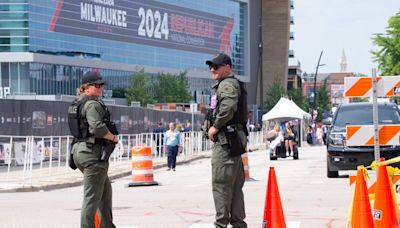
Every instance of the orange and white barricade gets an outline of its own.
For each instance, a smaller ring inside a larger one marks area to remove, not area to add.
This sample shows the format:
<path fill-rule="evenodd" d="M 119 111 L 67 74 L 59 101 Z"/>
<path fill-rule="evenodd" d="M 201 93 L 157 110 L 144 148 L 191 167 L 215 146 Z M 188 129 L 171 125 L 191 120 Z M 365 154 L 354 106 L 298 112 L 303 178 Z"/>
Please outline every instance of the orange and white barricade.
<path fill-rule="evenodd" d="M 374 125 L 346 125 L 346 146 L 374 146 Z M 400 125 L 379 125 L 379 145 L 400 145 Z"/>
<path fill-rule="evenodd" d="M 373 85 L 371 77 L 345 77 L 344 90 L 344 97 L 372 97 L 372 89 Z M 400 96 L 400 76 L 385 76 L 383 77 L 377 77 L 377 97 L 385 97 Z"/>
<path fill-rule="evenodd" d="M 400 76 L 386 76 L 384 77 L 383 78 L 383 96 L 388 97 L 399 96 L 400 94 Z"/>
<path fill-rule="evenodd" d="M 128 184 L 129 187 L 141 186 L 145 186 L 158 185 L 158 182 L 154 182 L 153 171 L 152 152 L 151 147 L 145 145 L 143 146 L 137 146 L 132 148 L 132 160 L 131 164 L 132 172 L 132 176 L 131 183 Z"/>
<path fill-rule="evenodd" d="M 372 95 L 372 89 L 373 85 L 371 77 L 345 77 L 344 80 L 345 80 L 344 85 L 344 96 L 347 97 L 371 97 Z M 377 77 L 377 87 L 381 88 L 382 86 L 383 88 L 383 83 L 381 79 L 381 77 Z M 380 91 L 379 89 L 378 92 Z"/>

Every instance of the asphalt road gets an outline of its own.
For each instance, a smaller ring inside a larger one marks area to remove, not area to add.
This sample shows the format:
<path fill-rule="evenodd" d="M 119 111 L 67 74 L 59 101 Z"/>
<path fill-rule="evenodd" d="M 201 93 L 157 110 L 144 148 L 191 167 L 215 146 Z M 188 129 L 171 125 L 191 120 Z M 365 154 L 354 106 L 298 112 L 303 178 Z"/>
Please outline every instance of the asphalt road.
<path fill-rule="evenodd" d="M 285 217 L 288 227 L 314 228 L 329 227 L 345 227 L 347 212 L 354 188 L 349 186 L 347 177 L 343 177 L 329 180 L 326 176 L 326 166 L 325 147 L 305 147 L 300 150 L 300 160 L 294 160 L 290 158 L 273 161 L 269 161 L 265 150 L 252 152 L 249 156 L 250 176 L 255 180 L 246 182 L 244 189 L 248 228 L 261 227 L 263 218 L 268 172 L 270 166 L 274 166 L 276 174 Z M 163 170 L 155 170 L 155 181 L 159 182 L 160 186 L 144 187 L 126 187 L 130 181 L 130 177 L 118 179 L 113 184 L 113 208 L 115 224 L 119 227 L 153 228 L 158 227 L 167 228 L 212 227 L 214 215 L 214 208 L 211 191 L 211 172 L 210 159 L 201 159 L 185 165 L 178 166 L 176 172 Z M 53 227 L 64 228 L 79 227 L 80 209 L 82 198 L 82 186 L 46 192 L 8 193 L 0 193 L 0 227 L 15 228 L 21 227 L 42 228 Z"/>

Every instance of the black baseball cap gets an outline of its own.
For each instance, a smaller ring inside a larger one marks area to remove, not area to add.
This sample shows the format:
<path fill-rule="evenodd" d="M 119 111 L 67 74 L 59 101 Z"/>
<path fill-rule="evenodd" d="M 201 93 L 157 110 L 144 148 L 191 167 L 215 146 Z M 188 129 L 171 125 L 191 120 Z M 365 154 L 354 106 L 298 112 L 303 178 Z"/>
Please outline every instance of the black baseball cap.
<path fill-rule="evenodd" d="M 232 64 L 231 59 L 227 54 L 223 53 L 219 53 L 218 55 L 211 60 L 207 60 L 205 63 L 210 66 L 215 65 L 219 66 L 224 65 L 230 65 L 232 68 Z"/>
<path fill-rule="evenodd" d="M 106 82 L 107 81 L 103 80 L 100 74 L 101 73 L 95 72 L 90 71 L 85 74 L 84 75 L 82 80 L 82 84 L 105 84 Z"/>

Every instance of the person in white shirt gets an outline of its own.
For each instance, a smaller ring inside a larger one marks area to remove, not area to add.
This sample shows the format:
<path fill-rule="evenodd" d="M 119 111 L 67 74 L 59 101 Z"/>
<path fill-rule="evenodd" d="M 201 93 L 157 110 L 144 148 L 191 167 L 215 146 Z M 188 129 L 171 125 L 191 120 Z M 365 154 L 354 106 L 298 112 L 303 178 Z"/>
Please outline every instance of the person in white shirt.
<path fill-rule="evenodd" d="M 276 124 L 272 130 L 267 133 L 267 139 L 268 139 L 272 140 L 269 146 L 270 150 L 272 150 L 273 157 L 274 156 L 276 156 L 276 147 L 281 145 L 281 142 L 284 140 L 283 135 L 280 130 L 280 125 L 278 124 Z"/>
<path fill-rule="evenodd" d="M 167 171 L 171 170 L 176 171 L 176 158 L 180 147 L 182 147 L 180 138 L 181 134 L 181 132 L 176 129 L 176 127 L 175 123 L 171 122 L 170 124 L 169 122 L 169 129 L 166 133 L 165 131 L 164 142 L 164 149 L 167 153 L 167 161 L 168 167 Z"/>

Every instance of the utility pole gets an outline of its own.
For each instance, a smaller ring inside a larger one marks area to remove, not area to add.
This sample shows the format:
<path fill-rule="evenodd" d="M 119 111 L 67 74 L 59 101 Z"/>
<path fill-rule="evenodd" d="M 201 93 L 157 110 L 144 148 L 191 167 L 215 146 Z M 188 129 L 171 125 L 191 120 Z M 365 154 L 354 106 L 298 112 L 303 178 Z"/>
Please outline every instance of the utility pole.
<path fill-rule="evenodd" d="M 318 69 L 320 65 L 320 61 L 323 53 L 323 51 L 321 51 L 318 61 L 316 68 L 316 70 L 314 78 L 314 103 L 313 107 L 314 105 L 313 109 L 316 110 L 317 110 L 317 101 L 316 103 L 317 96 L 316 83 L 317 79 Z"/>
<path fill-rule="evenodd" d="M 258 47 L 259 55 L 258 71 L 259 87 L 259 92 L 260 100 L 259 98 L 260 103 L 259 108 L 261 111 L 262 114 L 264 110 L 264 101 L 263 97 L 264 93 L 263 82 L 263 49 L 262 30 L 262 16 L 260 16 L 259 23 L 259 43 Z M 260 6 L 261 14 L 259 15 L 262 15 L 262 0 L 261 3 L 261 8 Z"/>

